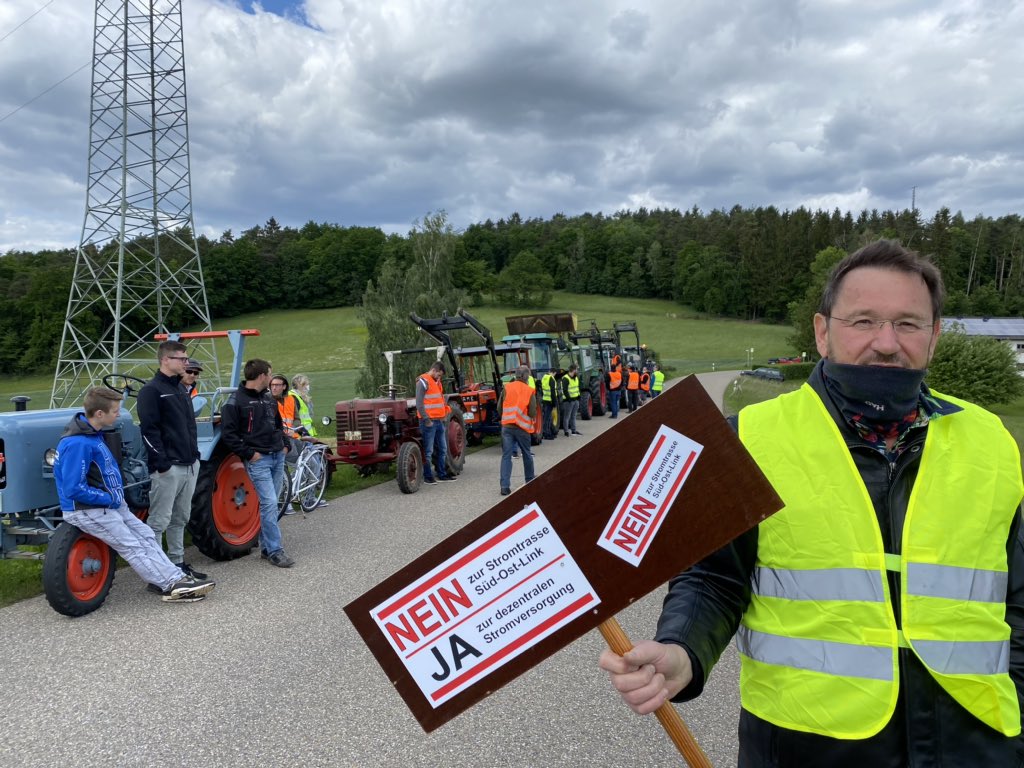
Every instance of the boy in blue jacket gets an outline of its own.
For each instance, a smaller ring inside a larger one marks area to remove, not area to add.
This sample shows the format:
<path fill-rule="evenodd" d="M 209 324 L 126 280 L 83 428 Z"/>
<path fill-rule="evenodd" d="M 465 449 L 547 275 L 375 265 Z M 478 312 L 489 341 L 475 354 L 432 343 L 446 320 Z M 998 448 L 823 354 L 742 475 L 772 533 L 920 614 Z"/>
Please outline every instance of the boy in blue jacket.
<path fill-rule="evenodd" d="M 203 599 L 215 586 L 214 582 L 189 576 L 171 562 L 157 542 L 152 529 L 133 515 L 125 502 L 120 471 L 114 456 L 104 441 L 102 431 L 113 426 L 120 415 L 121 393 L 105 387 L 95 387 L 87 391 L 84 400 L 84 412 L 79 412 L 68 425 L 57 447 L 54 474 L 64 521 L 108 544 L 148 583 L 157 589 L 164 601 L 191 602 Z"/>

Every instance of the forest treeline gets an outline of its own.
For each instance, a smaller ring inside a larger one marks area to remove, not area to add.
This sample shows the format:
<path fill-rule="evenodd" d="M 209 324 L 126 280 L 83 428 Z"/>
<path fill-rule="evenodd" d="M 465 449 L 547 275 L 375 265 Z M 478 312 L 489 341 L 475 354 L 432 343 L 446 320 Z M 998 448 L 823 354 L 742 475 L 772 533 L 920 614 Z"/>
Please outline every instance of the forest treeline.
<path fill-rule="evenodd" d="M 492 301 L 524 307 L 545 306 L 553 289 L 629 297 L 670 299 L 710 315 L 771 322 L 790 322 L 790 311 L 805 305 L 816 257 L 827 248 L 848 252 L 879 237 L 893 238 L 933 257 L 943 270 L 949 293 L 946 315 L 1020 315 L 1024 309 L 1024 247 L 1020 215 L 967 219 L 944 208 L 927 220 L 914 210 L 852 213 L 735 207 L 730 210 L 646 210 L 526 219 L 518 216 L 475 224 L 455 234 L 451 283 L 475 304 Z M 310 222 L 300 228 L 282 227 L 273 218 L 236 236 L 226 230 L 219 239 L 197 238 L 211 317 L 215 319 L 269 309 L 314 308 L 360 305 L 370 282 L 378 279 L 382 264 L 413 264 L 413 236 L 389 235 L 376 228 Z M 76 257 L 74 248 L 61 251 L 11 252 L 0 256 L 0 374 L 23 374 L 54 370 Z M 186 257 L 170 237 L 160 253 L 172 265 Z M 173 310 L 168 327 L 191 321 Z M 102 327 L 106 319 L 97 313 L 95 327 Z"/>

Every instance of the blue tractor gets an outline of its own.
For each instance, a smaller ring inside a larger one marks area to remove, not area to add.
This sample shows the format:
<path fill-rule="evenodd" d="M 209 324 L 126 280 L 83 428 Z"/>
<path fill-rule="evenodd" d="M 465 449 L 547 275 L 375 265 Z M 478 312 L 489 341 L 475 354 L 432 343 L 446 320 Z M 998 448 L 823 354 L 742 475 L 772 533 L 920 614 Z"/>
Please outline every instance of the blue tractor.
<path fill-rule="evenodd" d="M 52 608 L 67 616 L 80 616 L 97 609 L 106 598 L 115 575 L 116 555 L 107 545 L 62 521 L 52 469 L 57 444 L 66 426 L 80 407 L 32 411 L 24 410 L 0 414 L 0 558 L 43 559 L 43 590 Z M 220 406 L 239 384 L 245 337 L 260 334 L 256 329 L 161 335 L 156 340 L 227 337 L 234 353 L 229 386 L 198 394 L 197 428 L 201 462 L 188 528 L 195 546 L 206 556 L 219 560 L 235 559 L 250 552 L 257 542 L 260 528 L 259 500 L 240 459 L 225 448 L 220 441 Z M 142 519 L 148 511 L 149 477 L 141 431 L 126 408 L 119 420 L 109 431 L 107 442 L 119 459 L 129 507 Z M 102 383 L 132 398 L 145 382 L 132 376 L 114 374 L 105 376 Z"/>

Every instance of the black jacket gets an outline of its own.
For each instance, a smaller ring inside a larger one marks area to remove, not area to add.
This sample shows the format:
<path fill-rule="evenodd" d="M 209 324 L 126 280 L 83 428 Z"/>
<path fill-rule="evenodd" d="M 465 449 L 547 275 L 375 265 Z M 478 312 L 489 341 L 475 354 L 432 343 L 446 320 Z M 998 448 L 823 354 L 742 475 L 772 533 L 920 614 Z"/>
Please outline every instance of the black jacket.
<path fill-rule="evenodd" d="M 143 439 L 146 446 L 149 472 L 165 472 L 173 465 L 191 465 L 199 459 L 196 424 L 192 401 L 188 392 L 180 383 L 180 377 L 168 376 L 158 371 L 150 381 L 139 391 L 137 407 Z"/>
<path fill-rule="evenodd" d="M 285 446 L 282 420 L 276 401 L 267 389 L 260 392 L 246 388 L 243 384 L 232 394 L 222 408 L 222 439 L 226 447 L 245 461 L 250 460 L 255 452 L 267 454 L 282 450 Z"/>
<path fill-rule="evenodd" d="M 1024 743 L 1020 737 L 1008 738 L 978 721 L 943 690 L 909 649 L 900 649 L 899 701 L 891 721 L 879 734 L 865 740 L 840 740 L 779 727 L 741 710 L 739 767 L 862 768 L 938 768 L 942 766 L 1024 766 Z M 701 693 L 710 670 L 732 638 L 750 599 L 750 578 L 756 557 L 758 536 L 756 527 L 671 581 L 655 639 L 682 644 L 694 665 L 694 681 L 675 698 L 678 702 L 692 699 Z M 808 382 L 823 400 L 841 430 L 874 504 L 886 551 L 899 552 L 903 520 L 918 471 L 927 427 L 914 429 L 908 446 L 891 466 L 885 456 L 863 442 L 838 414 L 823 386 L 818 367 Z M 1010 671 L 1021 700 L 1024 689 L 1024 548 L 1018 514 L 1007 543 L 1009 573 L 1006 618 L 1011 628 Z M 899 576 L 890 572 L 890 588 L 899 622 Z"/>

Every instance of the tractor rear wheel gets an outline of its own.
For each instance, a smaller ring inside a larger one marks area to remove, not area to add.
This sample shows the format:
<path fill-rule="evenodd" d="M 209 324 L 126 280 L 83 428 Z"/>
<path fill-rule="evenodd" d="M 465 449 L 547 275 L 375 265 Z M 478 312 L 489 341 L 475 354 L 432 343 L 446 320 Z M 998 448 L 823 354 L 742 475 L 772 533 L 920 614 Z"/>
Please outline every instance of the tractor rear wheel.
<path fill-rule="evenodd" d="M 400 489 L 403 493 L 410 494 L 419 490 L 423 480 L 423 459 L 420 445 L 414 441 L 408 441 L 401 444 L 398 451 L 396 462 L 396 478 Z"/>
<path fill-rule="evenodd" d="M 52 608 L 63 616 L 77 617 L 92 612 L 101 606 L 109 592 L 114 576 L 116 564 L 116 553 L 107 544 L 66 522 L 62 522 L 57 528 L 49 542 L 44 560 L 42 577 L 45 596 Z"/>
<path fill-rule="evenodd" d="M 203 554 L 217 560 L 231 560 L 248 554 L 256 544 L 260 529 L 259 498 L 241 459 L 219 447 L 208 462 L 202 462 L 192 502 L 192 514 L 188 526 L 193 542 Z"/>
<path fill-rule="evenodd" d="M 447 449 L 446 454 L 446 470 L 450 476 L 458 475 L 463 471 L 465 460 L 465 450 L 467 442 L 466 431 L 463 413 L 458 408 L 453 408 L 446 426 Z"/>
<path fill-rule="evenodd" d="M 586 421 L 591 420 L 593 413 L 593 399 L 589 390 L 583 390 L 581 394 L 579 402 L 579 413 L 581 420 Z"/>
<path fill-rule="evenodd" d="M 591 407 L 592 416 L 602 416 L 607 412 L 606 393 L 602 382 L 599 381 L 597 386 L 590 390 L 592 407 Z"/>

